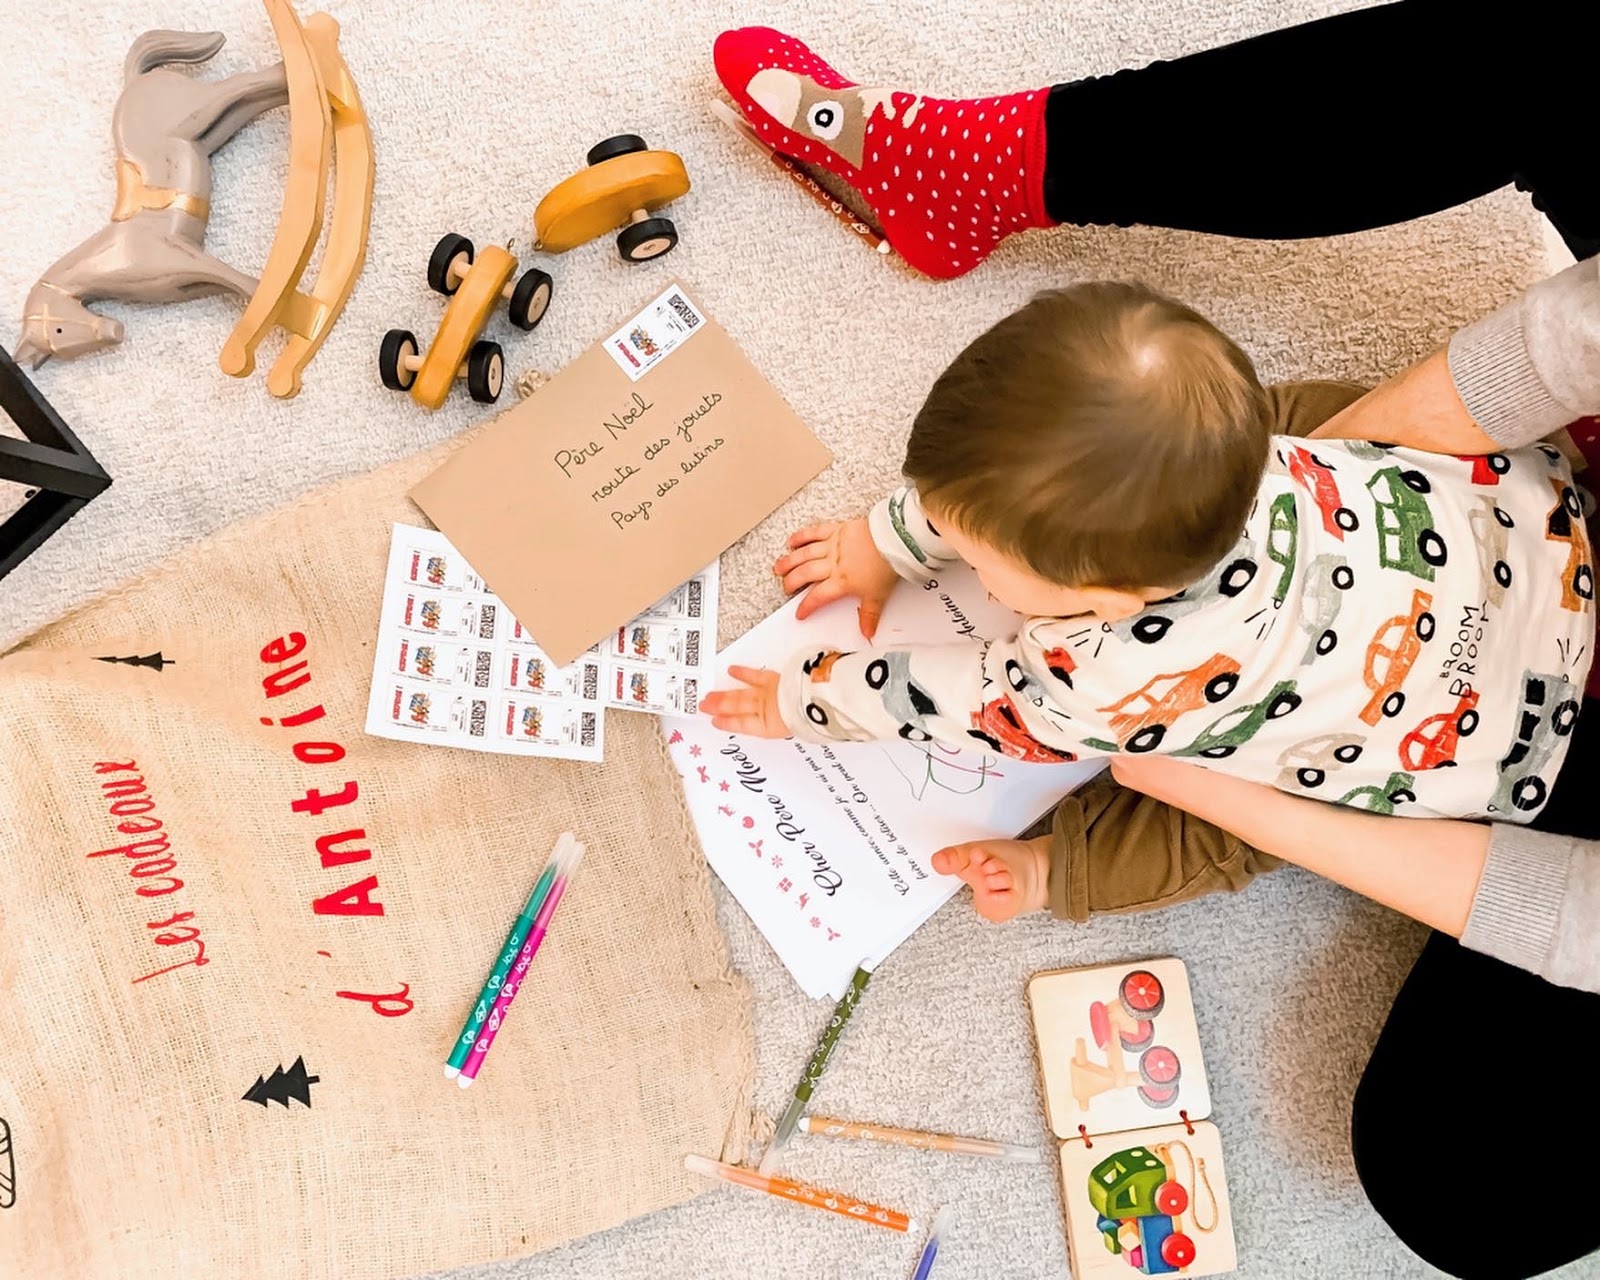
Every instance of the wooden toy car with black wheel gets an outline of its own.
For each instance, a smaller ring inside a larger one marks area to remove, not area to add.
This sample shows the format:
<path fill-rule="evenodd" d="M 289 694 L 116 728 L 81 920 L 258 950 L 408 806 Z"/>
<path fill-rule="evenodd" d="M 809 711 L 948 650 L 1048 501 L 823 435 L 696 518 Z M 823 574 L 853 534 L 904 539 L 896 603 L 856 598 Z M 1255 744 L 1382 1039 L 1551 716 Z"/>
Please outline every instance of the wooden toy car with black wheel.
<path fill-rule="evenodd" d="M 561 182 L 543 197 L 533 215 L 537 249 L 558 254 L 616 231 L 618 253 L 627 262 L 643 262 L 662 256 L 678 244 L 678 232 L 671 219 L 653 216 L 656 210 L 687 193 L 691 185 L 682 158 L 673 152 L 650 150 L 641 136 L 624 134 L 605 139 L 589 150 L 585 169 Z"/>
<path fill-rule="evenodd" d="M 490 404 L 498 400 L 504 381 L 504 356 L 500 344 L 479 338 L 493 310 L 505 300 L 511 322 L 524 331 L 533 330 L 546 314 L 554 286 L 548 273 L 532 267 L 512 283 L 519 263 L 509 251 L 492 244 L 477 252 L 468 238 L 452 233 L 439 240 L 427 267 L 428 284 L 450 299 L 431 346 L 424 352 L 413 332 L 393 328 L 384 337 L 379 356 L 380 377 L 387 388 L 409 392 L 414 400 L 431 410 L 441 407 L 456 379 L 464 377 L 473 400 Z"/>

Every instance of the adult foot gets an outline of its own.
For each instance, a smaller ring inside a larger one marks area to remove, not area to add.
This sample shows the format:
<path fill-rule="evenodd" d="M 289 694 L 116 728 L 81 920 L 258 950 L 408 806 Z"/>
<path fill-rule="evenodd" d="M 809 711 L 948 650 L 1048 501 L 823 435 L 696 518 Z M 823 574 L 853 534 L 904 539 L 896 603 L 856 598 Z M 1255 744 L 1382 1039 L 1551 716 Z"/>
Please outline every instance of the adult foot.
<path fill-rule="evenodd" d="M 820 59 L 803 42 L 768 27 L 749 27 L 723 32 L 713 45 L 717 75 L 763 141 L 785 156 L 823 167 L 851 185 L 871 207 L 893 248 L 920 272 L 939 278 L 954 278 L 976 267 L 1004 237 L 1026 228 L 1051 225 L 1043 199 L 1046 89 L 973 99 L 941 99 L 902 90 L 857 86 Z"/>
<path fill-rule="evenodd" d="M 941 849 L 932 856 L 933 868 L 942 874 L 956 875 L 972 888 L 974 907 L 980 915 L 992 921 L 1003 922 L 1022 914 L 1043 910 L 1048 905 L 1049 835 L 1026 841 L 996 840 L 972 842 Z"/>

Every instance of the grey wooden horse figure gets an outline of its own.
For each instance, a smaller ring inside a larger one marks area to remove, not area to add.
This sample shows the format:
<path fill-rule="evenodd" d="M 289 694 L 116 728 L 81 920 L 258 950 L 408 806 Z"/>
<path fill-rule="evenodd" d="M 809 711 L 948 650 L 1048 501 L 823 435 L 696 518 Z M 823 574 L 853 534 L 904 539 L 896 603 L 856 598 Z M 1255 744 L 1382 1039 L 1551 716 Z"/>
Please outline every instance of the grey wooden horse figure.
<path fill-rule="evenodd" d="M 124 85 L 113 114 L 117 195 L 110 224 L 51 265 L 29 293 L 15 361 L 37 368 L 53 355 L 68 358 L 116 345 L 125 337 L 122 323 L 90 311 L 85 303 L 100 299 L 173 302 L 226 291 L 248 299 L 258 283 L 205 252 L 204 240 L 212 181 L 210 156 L 254 118 L 289 100 L 283 64 L 214 81 L 197 80 L 165 67 L 170 63 L 204 63 L 226 43 L 224 34 L 156 30 L 138 37 L 124 64 Z"/>

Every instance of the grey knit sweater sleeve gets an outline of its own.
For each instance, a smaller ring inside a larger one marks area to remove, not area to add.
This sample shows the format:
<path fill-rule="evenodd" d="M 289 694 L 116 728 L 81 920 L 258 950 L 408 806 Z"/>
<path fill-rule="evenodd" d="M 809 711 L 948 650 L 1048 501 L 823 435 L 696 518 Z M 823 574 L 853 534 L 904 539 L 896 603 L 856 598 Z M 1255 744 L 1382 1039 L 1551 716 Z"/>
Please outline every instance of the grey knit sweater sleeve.
<path fill-rule="evenodd" d="M 1457 333 L 1448 346 L 1448 360 L 1454 386 L 1472 418 L 1484 432 L 1508 449 L 1529 444 L 1583 416 L 1600 414 L 1600 259 L 1597 255 L 1529 288 L 1517 299 Z"/>
<path fill-rule="evenodd" d="M 1489 854 L 1461 941 L 1467 946 L 1543 976 L 1552 983 L 1600 992 L 1600 842 L 1579 840 L 1503 823 L 1493 826 Z"/>
<path fill-rule="evenodd" d="M 1454 387 L 1475 423 L 1507 449 L 1535 441 L 1582 416 L 1600 414 L 1600 258 L 1591 258 L 1529 288 L 1520 298 L 1454 335 L 1447 354 Z M 1600 843 L 1547 834 L 1508 824 L 1493 827 L 1487 862 L 1462 937 L 1463 944 L 1538 974 L 1557 984 L 1600 992 Z"/>

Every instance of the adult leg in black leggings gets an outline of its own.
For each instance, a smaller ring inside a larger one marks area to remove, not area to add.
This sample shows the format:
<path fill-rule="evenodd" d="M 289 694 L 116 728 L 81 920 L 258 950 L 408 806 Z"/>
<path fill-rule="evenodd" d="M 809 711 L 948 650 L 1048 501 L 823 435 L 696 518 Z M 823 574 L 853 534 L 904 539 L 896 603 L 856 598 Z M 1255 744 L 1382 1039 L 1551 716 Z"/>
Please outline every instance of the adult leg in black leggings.
<path fill-rule="evenodd" d="M 1591 83 L 1600 42 L 1600 3 L 1522 0 L 1478 6 L 1403 0 L 1274 32 L 1196 55 L 1078 82 L 977 98 L 945 99 L 897 88 L 861 89 L 797 38 L 760 26 L 724 32 L 713 49 L 719 77 L 764 142 L 853 186 L 905 260 L 931 276 L 954 277 L 970 270 L 1009 234 L 1054 223 L 1142 223 L 1264 239 L 1324 236 L 1384 225 L 1442 210 L 1514 182 L 1530 192 L 1580 259 L 1600 249 L 1600 171 L 1582 127 L 1593 111 Z"/>
<path fill-rule="evenodd" d="M 1600 1121 L 1591 1105 L 1585 1044 L 1600 1020 L 1600 995 L 1554 986 L 1526 971 L 1465 948 L 1447 935 L 1433 934 L 1397 997 L 1356 1093 L 1352 1110 L 1352 1149 L 1358 1173 L 1371 1203 L 1405 1244 L 1424 1259 L 1461 1280 L 1520 1280 L 1600 1250 L 1600 1218 L 1583 1197 Z M 1587 700 L 1580 714 L 1566 762 L 1535 827 L 1588 839 L 1600 838 L 1600 808 L 1594 801 L 1594 780 L 1600 770 L 1600 700 Z"/>
<path fill-rule="evenodd" d="M 1387 225 L 1448 208 L 1511 183 L 1529 192 L 1580 260 L 1600 250 L 1600 166 L 1582 123 L 1592 117 L 1600 41 L 1600 4 L 1521 0 L 1478 7 L 1404 0 L 1285 29 L 1191 56 L 1053 88 L 1046 106 L 1045 205 L 1055 222 L 1128 225 L 1138 223 L 1257 238 L 1313 238 Z"/>

